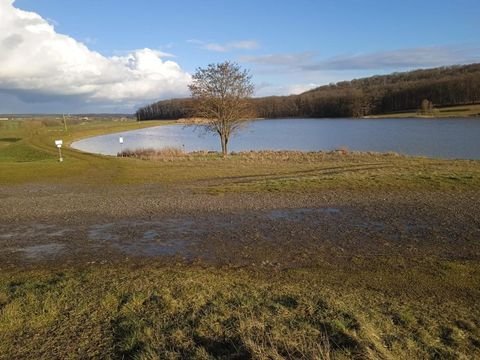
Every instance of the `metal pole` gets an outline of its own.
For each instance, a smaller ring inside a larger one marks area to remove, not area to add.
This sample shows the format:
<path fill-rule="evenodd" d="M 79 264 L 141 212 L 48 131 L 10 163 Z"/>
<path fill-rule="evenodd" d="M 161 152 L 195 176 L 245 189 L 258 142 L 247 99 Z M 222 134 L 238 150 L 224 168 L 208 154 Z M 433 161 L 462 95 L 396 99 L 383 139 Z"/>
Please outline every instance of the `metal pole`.
<path fill-rule="evenodd" d="M 63 113 L 63 115 L 64 131 L 66 132 L 68 131 L 67 122 L 65 115 Z"/>
<path fill-rule="evenodd" d="M 59 162 L 63 162 L 62 151 L 61 152 L 61 147 L 58 147 L 59 151 Z"/>

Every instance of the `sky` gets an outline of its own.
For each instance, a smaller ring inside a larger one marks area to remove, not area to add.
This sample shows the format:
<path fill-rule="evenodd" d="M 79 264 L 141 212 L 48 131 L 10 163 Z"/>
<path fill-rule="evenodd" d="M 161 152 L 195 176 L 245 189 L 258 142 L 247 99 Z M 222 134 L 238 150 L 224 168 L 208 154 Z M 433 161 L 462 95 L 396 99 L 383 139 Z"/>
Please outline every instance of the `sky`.
<path fill-rule="evenodd" d="M 132 113 L 139 107 L 157 100 L 188 96 L 188 85 L 195 70 L 208 64 L 231 60 L 250 70 L 256 88 L 255 96 L 296 94 L 324 84 L 379 74 L 423 68 L 480 62 L 480 0 L 312 0 L 278 1 L 266 0 L 184 0 L 168 1 L 138 0 L 134 1 L 94 0 L 71 1 L 59 0 L 0 0 L 0 113 Z"/>

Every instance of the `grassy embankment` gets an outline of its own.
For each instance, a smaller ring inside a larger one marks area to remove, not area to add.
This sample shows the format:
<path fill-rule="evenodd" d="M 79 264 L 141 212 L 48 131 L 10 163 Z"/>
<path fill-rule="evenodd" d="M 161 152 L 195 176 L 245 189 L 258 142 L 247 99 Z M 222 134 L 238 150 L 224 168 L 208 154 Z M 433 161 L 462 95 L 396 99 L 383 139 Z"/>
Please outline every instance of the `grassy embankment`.
<path fill-rule="evenodd" d="M 342 265 L 282 271 L 244 269 L 202 268 L 184 265 L 166 267 L 154 261 L 140 265 L 94 265 L 84 268 L 70 268 L 60 264 L 54 269 L 4 271 L 0 272 L 0 358 L 133 358 L 142 359 L 165 358 L 351 358 L 474 358 L 480 356 L 480 267 L 477 261 L 450 261 L 432 258 L 405 258 L 366 259 L 353 256 Z M 3 186 L 34 183 L 96 184 L 160 183 L 214 193 L 246 191 L 265 192 L 315 192 L 327 189 L 358 191 L 381 189 L 400 191 L 427 191 L 434 190 L 479 192 L 480 186 L 480 163 L 475 161 L 444 161 L 379 155 L 331 154 L 250 154 L 233 156 L 225 160 L 216 155 L 187 155 L 178 159 L 151 162 L 133 159 L 120 159 L 84 154 L 65 148 L 65 164 L 57 163 L 53 140 L 61 136 L 66 141 L 103 132 L 122 131 L 152 124 L 122 123 L 92 123 L 71 126 L 68 133 L 63 133 L 59 123 L 49 127 L 39 122 L 0 122 L 0 182 Z"/>
<path fill-rule="evenodd" d="M 429 114 L 423 114 L 419 111 L 401 112 L 389 114 L 367 116 L 367 118 L 447 118 L 476 117 L 480 117 L 480 104 L 476 104 L 474 105 L 465 105 L 449 107 L 436 108 Z"/>
<path fill-rule="evenodd" d="M 90 122 L 70 126 L 66 133 L 59 121 L 36 122 L 11 121 L 0 123 L 0 184 L 48 183 L 81 184 L 121 184 L 160 183 L 175 186 L 187 185 L 201 191 L 216 193 L 235 191 L 299 191 L 306 192 L 324 189 L 341 189 L 360 190 L 373 188 L 391 190 L 417 189 L 454 190 L 471 190 L 480 187 L 480 166 L 478 161 L 459 160 L 454 161 L 406 157 L 393 154 L 362 154 L 339 151 L 329 153 L 271 152 L 235 154 L 225 159 L 217 154 L 187 154 L 183 156 L 152 161 L 130 158 L 123 159 L 82 153 L 65 147 L 63 153 L 66 162 L 58 164 L 58 154 L 54 144 L 55 139 L 62 138 L 67 145 L 77 139 L 99 134 L 125 131 L 166 123 L 162 122 Z"/>

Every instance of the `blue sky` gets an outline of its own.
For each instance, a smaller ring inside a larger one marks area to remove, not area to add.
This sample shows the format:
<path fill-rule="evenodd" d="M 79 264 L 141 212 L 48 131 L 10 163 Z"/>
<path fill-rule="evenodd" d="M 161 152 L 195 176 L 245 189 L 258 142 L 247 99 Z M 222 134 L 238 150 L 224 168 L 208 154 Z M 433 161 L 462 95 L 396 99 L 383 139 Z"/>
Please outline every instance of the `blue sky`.
<path fill-rule="evenodd" d="M 3 105 L 6 111 L 2 111 L 2 96 L 0 96 L 0 112 L 19 112 L 19 108 L 55 113 L 55 106 L 76 111 L 89 110 L 122 111 L 152 100 L 174 96 L 185 96 L 185 74 L 190 74 L 197 68 L 212 62 L 233 60 L 250 69 L 257 87 L 257 96 L 296 93 L 312 87 L 336 81 L 411 69 L 480 61 L 480 1 L 469 0 L 383 1 L 364 0 L 312 1 L 306 0 L 288 1 L 222 1 L 218 0 L 194 1 L 177 0 L 173 2 L 139 0 L 135 1 L 91 0 L 76 1 L 44 0 L 18 0 L 10 5 L 14 8 L 36 13 L 53 27 L 55 34 L 63 34 L 85 45 L 92 52 L 97 52 L 107 59 L 126 58 L 132 55 L 138 65 L 149 55 L 152 65 L 133 82 L 123 83 L 146 93 L 142 99 L 123 90 L 110 99 L 91 84 L 73 84 L 67 88 L 51 86 L 51 92 L 43 94 L 40 81 L 31 89 L 16 78 L 14 87 L 10 78 L 3 97 L 10 99 L 10 107 Z M 150 53 L 135 53 L 140 49 L 152 49 L 162 61 L 154 71 L 156 82 L 166 70 L 159 69 L 166 64 L 179 66 L 173 76 L 169 67 L 167 83 L 157 82 L 164 91 L 156 92 L 140 83 L 140 79 L 147 79 L 153 90 L 155 84 L 149 76 L 155 61 Z M 62 43 L 60 38 L 54 49 L 46 43 L 44 53 L 61 52 Z M 51 35 L 36 40 L 33 44 L 49 40 Z M 58 61 L 59 55 L 55 55 L 55 67 L 64 68 Z M 122 77 L 117 73 L 108 77 L 109 81 Z M 7 7 L 13 0 L 1 0 Z M 2 89 L 2 75 L 0 71 L 0 94 Z M 90 59 L 86 68 L 93 67 Z M 29 35 L 22 31 L 22 39 Z M 48 68 L 48 64 L 42 64 L 42 69 Z M 13 33 L 8 41 L 15 38 Z"/>

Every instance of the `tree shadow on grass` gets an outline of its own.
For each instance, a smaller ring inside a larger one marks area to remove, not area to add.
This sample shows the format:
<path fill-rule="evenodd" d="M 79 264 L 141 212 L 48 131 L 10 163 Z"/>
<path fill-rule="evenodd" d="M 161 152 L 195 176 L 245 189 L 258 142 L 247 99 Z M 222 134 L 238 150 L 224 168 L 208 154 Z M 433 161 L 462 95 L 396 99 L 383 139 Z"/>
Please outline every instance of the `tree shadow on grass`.
<path fill-rule="evenodd" d="M 197 346 L 203 347 L 209 355 L 216 359 L 252 359 L 252 355 L 245 347 L 243 343 L 240 339 L 236 338 L 215 339 L 199 336 L 195 336 L 194 340 Z"/>
<path fill-rule="evenodd" d="M 0 142 L 13 143 L 17 142 L 21 140 L 21 138 L 16 138 L 13 137 L 9 138 L 0 138 Z"/>

